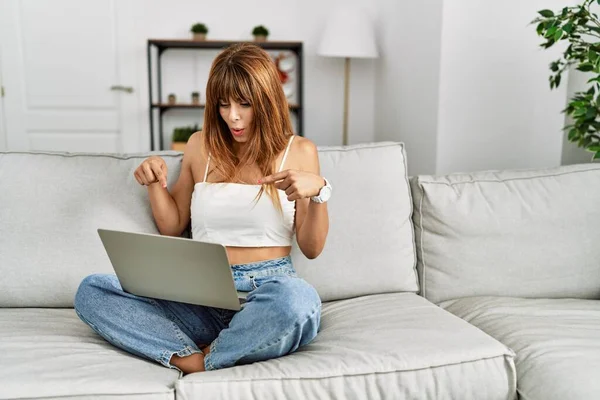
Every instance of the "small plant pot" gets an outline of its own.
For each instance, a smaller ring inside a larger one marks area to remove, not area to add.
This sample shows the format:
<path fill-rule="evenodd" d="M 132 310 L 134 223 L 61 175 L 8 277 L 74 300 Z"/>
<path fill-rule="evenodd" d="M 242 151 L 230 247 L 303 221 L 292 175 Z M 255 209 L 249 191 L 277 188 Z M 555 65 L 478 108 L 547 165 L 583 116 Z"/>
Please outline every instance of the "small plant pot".
<path fill-rule="evenodd" d="M 171 146 L 171 150 L 183 152 L 185 148 L 186 144 L 186 142 L 172 142 Z"/>
<path fill-rule="evenodd" d="M 192 104 L 196 105 L 200 104 L 200 96 L 198 95 L 192 95 Z"/>
<path fill-rule="evenodd" d="M 168 104 L 171 105 L 175 105 L 176 103 L 176 96 L 174 94 L 170 94 L 168 97 Z"/>
<path fill-rule="evenodd" d="M 254 37 L 254 41 L 259 42 L 263 42 L 267 41 L 267 36 L 265 35 L 255 35 Z"/>
<path fill-rule="evenodd" d="M 205 41 L 206 39 L 206 33 L 193 33 L 193 40 L 198 41 Z"/>

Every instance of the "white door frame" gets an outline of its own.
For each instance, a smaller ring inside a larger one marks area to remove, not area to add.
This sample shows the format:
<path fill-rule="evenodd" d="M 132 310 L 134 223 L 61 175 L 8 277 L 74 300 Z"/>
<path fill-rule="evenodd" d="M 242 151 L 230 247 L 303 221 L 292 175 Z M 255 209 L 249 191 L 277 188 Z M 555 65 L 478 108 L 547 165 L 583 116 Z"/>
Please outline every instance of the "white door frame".
<path fill-rule="evenodd" d="M 121 126 L 120 139 L 121 151 L 127 153 L 142 151 L 141 146 L 141 137 L 142 127 L 139 117 L 147 115 L 142 106 L 141 91 L 142 86 L 147 84 L 137 72 L 137 68 L 139 59 L 131 57 L 143 42 L 137 42 L 138 36 L 135 22 L 139 9 L 131 2 L 125 1 L 111 0 L 111 6 L 113 10 L 115 24 L 114 31 L 117 66 L 117 79 L 120 81 L 115 84 L 133 88 L 135 93 L 120 93 L 120 103 Z M 145 46 L 144 48 L 144 61 L 145 59 Z"/>

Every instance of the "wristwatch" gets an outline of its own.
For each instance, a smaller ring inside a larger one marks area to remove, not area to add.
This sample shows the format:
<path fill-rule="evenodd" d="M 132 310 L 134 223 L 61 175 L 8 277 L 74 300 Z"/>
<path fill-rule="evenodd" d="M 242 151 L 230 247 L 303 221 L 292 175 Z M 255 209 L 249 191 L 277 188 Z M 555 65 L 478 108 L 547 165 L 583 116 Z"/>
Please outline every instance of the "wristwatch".
<path fill-rule="evenodd" d="M 317 196 L 313 196 L 310 198 L 312 202 L 319 203 L 324 203 L 328 201 L 331 196 L 332 192 L 332 188 L 328 180 L 324 178 L 323 178 L 325 182 L 325 186 L 323 186 L 320 190 L 319 194 Z"/>

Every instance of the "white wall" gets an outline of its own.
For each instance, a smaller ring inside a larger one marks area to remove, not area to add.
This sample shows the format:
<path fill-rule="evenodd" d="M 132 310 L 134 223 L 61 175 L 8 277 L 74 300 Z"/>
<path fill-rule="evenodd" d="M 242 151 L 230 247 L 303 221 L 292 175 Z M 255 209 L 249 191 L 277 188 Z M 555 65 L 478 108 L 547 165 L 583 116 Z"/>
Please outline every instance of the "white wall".
<path fill-rule="evenodd" d="M 381 58 L 374 60 L 352 60 L 351 71 L 349 136 L 352 143 L 380 140 L 398 140 L 406 143 L 410 174 L 441 173 L 487 169 L 550 166 L 574 161 L 572 143 L 562 144 L 563 115 L 560 111 L 566 103 L 567 85 L 551 92 L 548 86 L 548 63 L 559 53 L 538 48 L 540 41 L 530 23 L 540 8 L 559 8 L 565 4 L 556 0 L 494 3 L 471 0 L 457 0 L 443 4 L 441 0 L 413 2 L 394 0 L 350 0 L 356 4 L 363 6 L 375 21 Z M 139 132 L 128 133 L 127 149 L 149 149 L 148 122 L 146 43 L 147 38 L 188 38 L 190 25 L 197 21 L 205 22 L 210 28 L 209 39 L 250 39 L 250 29 L 257 24 L 266 24 L 271 30 L 271 40 L 298 40 L 304 42 L 305 68 L 305 135 L 320 145 L 340 144 L 342 134 L 343 60 L 317 56 L 316 51 L 327 14 L 335 5 L 334 0 L 288 0 L 284 2 L 273 0 L 233 0 L 226 4 L 181 0 L 171 1 L 119 0 L 119 12 L 126 23 L 127 43 L 121 43 L 120 62 L 131 64 L 136 73 L 121 77 L 120 84 L 134 87 L 139 96 L 139 103 L 133 113 L 141 128 Z M 172 91 L 185 100 L 193 88 L 204 94 L 208 67 L 213 56 L 202 52 L 169 50 L 164 57 L 164 95 Z M 171 110 L 165 115 L 166 140 L 174 126 L 192 123 L 200 119 L 189 112 Z M 577 83 L 569 82 L 570 94 Z M 0 130 L 0 147 L 4 143 Z"/>
<path fill-rule="evenodd" d="M 383 57 L 378 61 L 376 84 L 376 140 L 398 140 L 406 143 L 410 174 L 441 174 L 455 172 L 507 168 L 534 168 L 560 165 L 565 153 L 573 149 L 563 144 L 564 115 L 560 113 L 566 104 L 567 86 L 564 82 L 558 90 L 550 90 L 548 83 L 548 63 L 559 56 L 560 49 L 543 50 L 538 45 L 543 41 L 535 34 L 535 26 L 529 24 L 537 15 L 537 11 L 544 8 L 558 9 L 574 1 L 549 0 L 494 2 L 484 2 L 473 0 L 402 2 L 391 0 L 378 0 L 378 33 Z"/>
<path fill-rule="evenodd" d="M 409 174 L 435 173 L 438 107 L 439 73 L 441 44 L 442 2 L 438 0 L 425 0 L 414 2 L 391 0 L 378 0 L 378 40 L 381 50 L 376 73 L 376 119 L 375 123 L 376 139 L 380 141 L 386 140 L 403 141 L 406 145 Z"/>
<path fill-rule="evenodd" d="M 548 64 L 559 56 L 559 49 L 543 50 L 538 45 L 543 41 L 535 34 L 535 26 L 529 24 L 541 8 L 556 9 L 564 5 L 564 1 L 549 0 L 494 2 L 483 2 L 476 0 L 458 0 L 444 3 L 440 76 L 440 88 L 436 174 L 489 169 L 546 167 L 560 165 L 564 117 L 560 112 L 566 104 L 566 84 L 551 92 L 548 82 Z"/>
<path fill-rule="evenodd" d="M 343 96 L 343 59 L 318 57 L 316 53 L 320 36 L 328 12 L 335 3 L 316 0 L 295 0 L 291 1 L 263 0 L 259 1 L 233 0 L 226 4 L 217 2 L 209 3 L 190 0 L 162 1 L 127 0 L 126 10 L 136 21 L 129 34 L 136 36 L 137 45 L 129 49 L 130 61 L 137 64 L 137 81 L 131 84 L 140 90 L 139 122 L 141 127 L 140 148 L 149 148 L 147 100 L 148 92 L 145 42 L 147 38 L 189 38 L 189 26 L 196 22 L 204 22 L 209 28 L 209 39 L 237 40 L 250 39 L 252 27 L 261 23 L 271 30 L 270 40 L 304 41 L 304 104 L 305 108 L 304 125 L 304 135 L 319 145 L 341 144 L 342 134 Z M 352 64 L 349 134 L 351 143 L 374 141 L 375 61 L 359 61 Z M 204 97 L 208 68 L 215 54 L 201 52 L 168 50 L 164 55 L 163 94 L 174 92 L 185 99 L 189 98 L 190 87 L 196 87 Z M 184 111 L 170 111 L 166 114 L 165 127 L 168 134 L 173 126 L 191 123 L 197 118 Z M 355 0 L 356 4 L 367 6 L 368 0 Z"/>
<path fill-rule="evenodd" d="M 117 21 L 112 23 L 118 31 L 114 36 L 123 39 L 114 43 L 118 53 L 121 73 L 117 80 L 122 85 L 132 87 L 137 97 L 137 106 L 129 110 L 121 117 L 136 119 L 140 131 L 124 130 L 123 147 L 126 151 L 140 151 L 149 149 L 148 88 L 146 46 L 147 38 L 190 38 L 189 27 L 196 22 L 205 22 L 210 30 L 208 39 L 225 40 L 250 40 L 253 26 L 265 24 L 271 31 L 270 40 L 304 41 L 304 134 L 318 145 L 341 144 L 343 107 L 343 59 L 316 56 L 321 32 L 329 11 L 335 6 L 334 1 L 304 0 L 232 0 L 226 3 L 185 0 L 160 1 L 156 0 L 117 0 L 114 9 Z M 351 143 L 374 141 L 375 73 L 375 60 L 353 60 L 350 90 L 349 134 Z M 169 92 L 176 92 L 181 99 L 188 100 L 190 92 L 195 90 L 205 94 L 205 86 L 210 64 L 217 52 L 169 50 L 163 55 L 163 100 Z M 200 122 L 201 113 L 179 110 L 169 110 L 165 115 L 165 141 L 168 146 L 173 127 Z M 65 18 L 77 18 L 77 8 L 68 2 L 35 3 L 31 0 L 23 3 L 45 15 L 45 7 L 56 13 L 62 9 Z M 376 7 L 369 8 L 369 0 L 352 0 L 352 2 L 367 8 L 369 13 L 376 14 Z M 45 37 L 34 32 L 27 32 L 28 36 L 43 41 Z M 107 0 L 87 0 L 88 5 L 102 4 Z M 87 59 L 77 59 L 81 68 L 87 68 Z M 100 37 L 113 27 L 105 27 L 104 31 L 96 33 Z M 15 38 L 2 38 L 10 42 Z M 11 35 L 19 35 L 16 29 Z M 29 29 L 27 24 L 20 29 Z"/>

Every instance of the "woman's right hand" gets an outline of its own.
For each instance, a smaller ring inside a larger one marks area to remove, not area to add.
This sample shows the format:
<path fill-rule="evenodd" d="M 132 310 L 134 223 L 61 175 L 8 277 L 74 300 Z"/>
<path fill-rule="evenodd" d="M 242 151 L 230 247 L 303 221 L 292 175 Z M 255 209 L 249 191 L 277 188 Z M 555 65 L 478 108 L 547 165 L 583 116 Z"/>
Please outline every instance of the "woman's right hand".
<path fill-rule="evenodd" d="M 164 160 L 158 156 L 151 156 L 143 161 L 135 171 L 134 176 L 139 184 L 149 186 L 152 184 L 158 182 L 162 187 L 166 188 L 167 184 L 167 166 Z"/>

